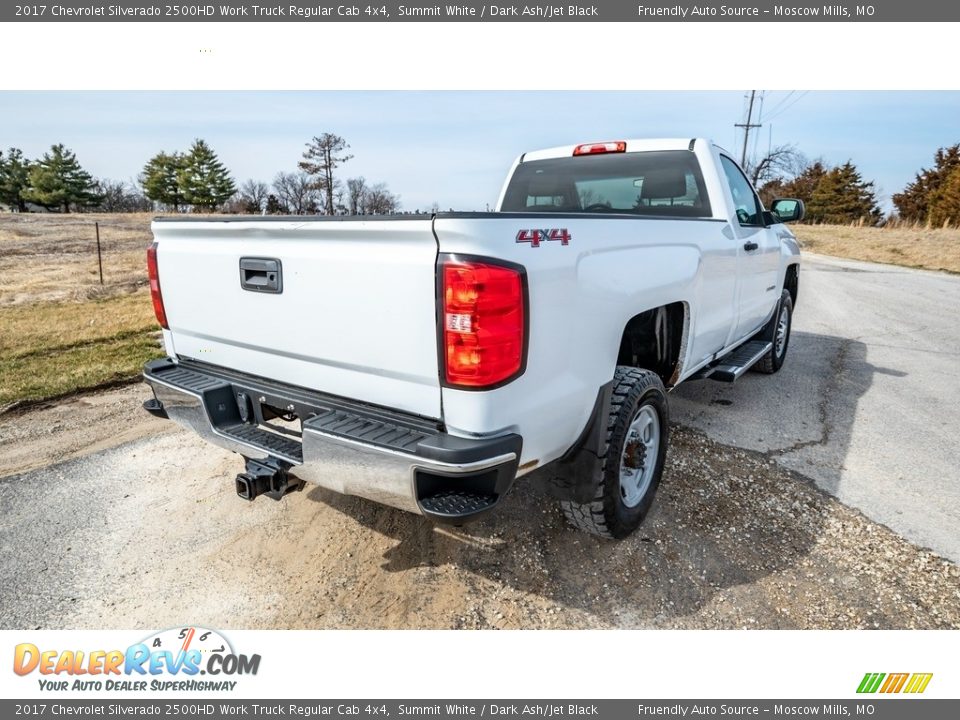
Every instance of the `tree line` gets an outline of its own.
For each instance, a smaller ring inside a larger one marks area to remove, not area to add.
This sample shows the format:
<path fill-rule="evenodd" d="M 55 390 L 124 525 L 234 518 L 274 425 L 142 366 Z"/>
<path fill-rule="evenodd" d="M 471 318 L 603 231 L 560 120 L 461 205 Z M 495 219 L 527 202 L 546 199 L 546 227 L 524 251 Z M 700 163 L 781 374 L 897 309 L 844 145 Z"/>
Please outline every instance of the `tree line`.
<path fill-rule="evenodd" d="M 136 181 L 124 182 L 93 178 L 81 165 L 73 151 L 57 143 L 38 160 L 28 160 L 17 147 L 0 154 L 0 202 L 22 213 L 32 204 L 58 213 L 97 210 L 108 212 L 137 212 L 157 210 L 259 214 L 311 214 L 344 215 L 387 214 L 401 211 L 400 197 L 391 192 L 386 183 L 372 183 L 361 176 L 341 179 L 341 168 L 352 159 L 346 139 L 333 133 L 322 133 L 309 141 L 295 170 L 277 173 L 271 183 L 250 179 L 238 185 L 206 140 L 196 139 L 187 151 L 159 152 L 147 161 Z M 885 219 L 878 204 L 874 182 L 865 180 L 852 161 L 833 166 L 821 159 L 809 160 L 792 145 L 780 146 L 746 168 L 767 207 L 775 197 L 796 197 L 806 202 L 806 222 L 879 225 L 891 219 L 937 227 L 960 227 L 960 143 L 936 150 L 933 167 L 921 169 L 903 191 L 892 196 L 896 214 Z"/>
<path fill-rule="evenodd" d="M 271 184 L 251 179 L 237 185 L 229 171 L 204 139 L 196 139 L 187 151 L 161 151 L 147 161 L 136 181 L 126 182 L 95 178 L 83 168 L 73 152 L 60 143 L 55 145 L 38 160 L 30 160 L 16 147 L 0 153 L 0 202 L 18 212 L 28 212 L 32 204 L 54 212 L 139 212 L 156 210 L 178 212 L 222 212 L 248 214 L 316 214 L 339 215 L 386 214 L 400 212 L 401 198 L 390 191 L 385 182 L 371 183 L 361 176 L 342 179 L 338 169 L 354 156 L 348 154 L 349 145 L 344 138 L 332 133 L 323 133 L 308 142 L 295 172 L 278 172 Z"/>
<path fill-rule="evenodd" d="M 901 193 L 895 194 L 892 199 L 900 217 L 905 220 L 935 226 L 960 226 L 960 143 L 939 150 L 934 155 L 934 166 L 929 169 L 923 168 Z"/>
<path fill-rule="evenodd" d="M 806 206 L 806 222 L 819 223 L 879 225 L 891 221 L 924 224 L 933 227 L 960 227 L 960 143 L 935 151 L 933 168 L 921 170 L 903 191 L 892 196 L 895 213 L 885 218 L 877 202 L 874 182 L 866 180 L 851 160 L 833 167 L 821 159 L 810 161 L 793 146 L 782 146 L 775 148 L 759 161 L 749 164 L 747 168 L 766 206 L 776 197 L 792 197 L 802 199 Z"/>

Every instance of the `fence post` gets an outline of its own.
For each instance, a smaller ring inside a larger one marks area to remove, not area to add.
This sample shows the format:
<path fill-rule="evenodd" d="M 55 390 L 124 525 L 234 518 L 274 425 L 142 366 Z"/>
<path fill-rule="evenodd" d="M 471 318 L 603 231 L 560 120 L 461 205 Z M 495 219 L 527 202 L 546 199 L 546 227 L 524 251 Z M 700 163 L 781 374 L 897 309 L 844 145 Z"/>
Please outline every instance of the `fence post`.
<path fill-rule="evenodd" d="M 102 261 L 101 246 L 99 230 L 99 223 L 95 221 L 95 226 L 97 250 L 98 262 L 99 276 L 99 280 L 101 287 L 104 283 L 103 276 Z"/>

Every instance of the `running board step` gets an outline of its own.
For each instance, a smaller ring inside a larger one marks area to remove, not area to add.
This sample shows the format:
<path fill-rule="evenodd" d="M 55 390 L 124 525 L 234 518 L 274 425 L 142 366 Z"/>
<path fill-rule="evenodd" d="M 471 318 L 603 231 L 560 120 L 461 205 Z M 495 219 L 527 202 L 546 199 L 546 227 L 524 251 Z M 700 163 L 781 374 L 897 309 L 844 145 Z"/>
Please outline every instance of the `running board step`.
<path fill-rule="evenodd" d="M 712 380 L 723 382 L 734 382 L 746 372 L 772 349 L 772 343 L 761 341 L 752 341 L 744 344 L 728 355 L 719 360 L 717 365 L 713 366 L 705 377 Z"/>
<path fill-rule="evenodd" d="M 438 521 L 457 524 L 473 518 L 491 509 L 497 504 L 499 497 L 493 494 L 484 494 L 462 490 L 447 490 L 420 500 L 419 503 L 424 515 Z"/>

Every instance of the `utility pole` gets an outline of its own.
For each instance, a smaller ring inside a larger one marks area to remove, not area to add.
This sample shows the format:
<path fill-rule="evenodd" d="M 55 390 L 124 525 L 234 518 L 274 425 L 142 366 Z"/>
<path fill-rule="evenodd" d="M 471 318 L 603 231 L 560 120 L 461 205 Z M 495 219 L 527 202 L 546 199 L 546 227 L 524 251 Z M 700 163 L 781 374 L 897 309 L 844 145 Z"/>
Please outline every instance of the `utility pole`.
<path fill-rule="evenodd" d="M 746 122 L 735 124 L 735 127 L 744 128 L 744 135 L 743 148 L 741 158 L 741 167 L 745 168 L 748 144 L 749 133 L 752 128 L 761 128 L 762 124 L 756 124 L 752 123 L 752 115 L 756 94 L 756 90 L 752 90 L 750 94 L 747 117 Z"/>

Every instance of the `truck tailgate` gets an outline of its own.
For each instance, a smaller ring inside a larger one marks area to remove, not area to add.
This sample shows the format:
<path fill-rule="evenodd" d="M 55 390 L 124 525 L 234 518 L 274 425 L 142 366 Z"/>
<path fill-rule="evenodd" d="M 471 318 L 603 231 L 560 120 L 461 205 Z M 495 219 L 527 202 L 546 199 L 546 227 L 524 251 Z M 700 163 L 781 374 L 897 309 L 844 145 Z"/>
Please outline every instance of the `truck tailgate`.
<path fill-rule="evenodd" d="M 152 228 L 156 238 L 160 284 L 170 330 L 168 351 L 184 357 L 315 390 L 435 418 L 442 416 L 437 353 L 435 269 L 437 247 L 429 219 L 339 220 L 254 220 L 154 221 Z M 247 285 L 256 288 L 276 266 L 280 290 L 243 288 L 241 260 L 245 258 Z"/>

